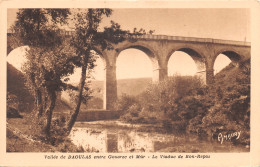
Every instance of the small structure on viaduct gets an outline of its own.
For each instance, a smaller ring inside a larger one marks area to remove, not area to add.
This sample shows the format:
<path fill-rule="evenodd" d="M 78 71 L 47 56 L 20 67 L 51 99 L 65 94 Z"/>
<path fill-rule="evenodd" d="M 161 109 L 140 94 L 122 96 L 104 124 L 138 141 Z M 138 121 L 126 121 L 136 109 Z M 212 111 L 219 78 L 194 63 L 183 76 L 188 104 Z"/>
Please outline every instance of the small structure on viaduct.
<path fill-rule="evenodd" d="M 197 67 L 197 71 L 206 78 L 206 84 L 210 84 L 214 82 L 214 63 L 216 59 L 219 54 L 223 54 L 227 56 L 234 64 L 239 65 L 239 63 L 250 59 L 251 55 L 250 51 L 251 49 L 251 45 L 249 42 L 235 41 L 204 38 L 182 37 L 173 36 L 157 35 L 144 35 L 140 36 L 132 36 L 128 39 L 122 42 L 115 45 L 113 50 L 97 50 L 100 56 L 104 60 L 106 72 L 104 86 L 104 103 L 103 108 L 108 110 L 113 108 L 113 105 L 117 98 L 117 89 L 116 66 L 116 62 L 117 58 L 121 51 L 129 48 L 133 48 L 138 49 L 142 51 L 147 54 L 150 59 L 152 63 L 153 69 L 153 82 L 163 81 L 168 75 L 168 62 L 171 55 L 176 51 L 182 51 L 186 53 L 191 56 L 195 63 Z M 17 46 L 12 45 L 12 38 L 10 34 L 8 34 L 7 41 L 7 55 L 11 51 L 17 47 Z"/>

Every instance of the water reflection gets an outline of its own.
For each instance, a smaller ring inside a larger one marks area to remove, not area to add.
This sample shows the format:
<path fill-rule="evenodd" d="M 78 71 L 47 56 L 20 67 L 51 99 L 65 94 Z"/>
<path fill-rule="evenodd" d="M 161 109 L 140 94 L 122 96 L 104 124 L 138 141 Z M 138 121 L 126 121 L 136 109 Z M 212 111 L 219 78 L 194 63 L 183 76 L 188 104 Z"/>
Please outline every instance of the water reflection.
<path fill-rule="evenodd" d="M 109 152 L 121 152 L 125 153 L 134 152 L 188 152 L 192 153 L 199 152 L 248 152 L 249 148 L 235 146 L 230 142 L 226 142 L 226 144 L 220 144 L 216 141 L 205 141 L 195 140 L 194 138 L 186 136 L 182 137 L 169 134 L 164 134 L 152 131 L 153 132 L 141 132 L 136 130 L 139 128 L 127 128 L 117 123 L 118 127 L 113 127 L 107 128 L 107 121 L 103 126 L 92 124 L 88 124 L 81 126 L 77 126 L 73 128 L 70 137 L 73 143 L 79 147 L 83 148 L 85 152 L 100 152 L 104 153 Z"/>
<path fill-rule="evenodd" d="M 83 147 L 84 151 L 91 152 L 125 152 L 123 153 L 132 152 L 152 152 L 156 151 L 162 147 L 155 147 L 159 142 L 170 143 L 168 142 L 174 143 L 174 136 L 164 136 L 157 134 L 141 132 L 125 130 L 119 130 L 115 132 L 107 129 L 100 130 L 89 128 L 81 128 L 77 127 L 72 130 L 70 137 L 73 143 L 79 147 Z"/>
<path fill-rule="evenodd" d="M 107 131 L 96 131 L 91 129 L 83 128 L 73 128 L 72 133 L 71 131 L 70 137 L 73 143 L 79 147 L 81 147 L 85 150 L 83 151 L 94 152 L 107 152 Z"/>

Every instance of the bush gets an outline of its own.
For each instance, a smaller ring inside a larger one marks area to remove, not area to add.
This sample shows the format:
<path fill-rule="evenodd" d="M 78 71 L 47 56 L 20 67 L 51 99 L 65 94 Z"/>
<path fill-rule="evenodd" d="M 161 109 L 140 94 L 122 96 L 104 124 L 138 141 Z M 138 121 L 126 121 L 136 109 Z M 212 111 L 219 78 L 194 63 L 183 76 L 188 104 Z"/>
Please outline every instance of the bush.
<path fill-rule="evenodd" d="M 196 112 L 196 108 L 200 107 L 202 105 L 197 105 L 193 97 L 189 97 L 188 95 L 193 93 L 193 91 L 197 90 L 203 87 L 203 83 L 199 77 L 185 76 L 184 77 L 176 75 L 177 76 L 171 77 L 164 81 L 157 84 L 151 84 L 145 92 L 136 97 L 129 96 L 125 95 L 121 97 L 117 104 L 117 109 L 123 110 L 121 120 L 133 123 L 161 123 L 169 132 L 173 129 L 179 133 L 184 132 L 187 125 L 187 123 L 183 123 L 182 119 L 189 119 L 193 118 Z M 179 105 L 183 103 L 186 105 Z"/>
<path fill-rule="evenodd" d="M 221 78 L 217 78 L 218 82 L 213 85 L 208 89 L 208 93 L 203 96 L 202 105 L 206 110 L 204 115 L 199 114 L 190 120 L 187 130 L 188 133 L 195 133 L 201 137 L 206 136 L 209 138 L 217 139 L 217 135 L 220 133 L 225 134 L 229 134 L 235 132 L 241 131 L 243 134 L 239 140 L 231 140 L 235 144 L 239 144 L 249 145 L 250 137 L 250 67 L 246 66 L 245 65 L 246 69 L 241 69 L 241 67 L 232 70 L 236 72 L 230 77 L 230 80 L 225 80 Z M 209 103 L 205 103 L 207 99 L 209 99 Z"/>
<path fill-rule="evenodd" d="M 123 94 L 119 99 L 116 104 L 115 107 L 115 109 L 121 111 L 120 115 L 125 115 L 125 114 L 130 112 L 132 110 L 129 110 L 132 106 L 136 106 L 137 111 L 138 110 L 140 109 L 140 104 L 138 103 L 140 103 L 138 99 L 136 97 L 127 95 L 125 94 Z"/>
<path fill-rule="evenodd" d="M 243 135 L 239 140 L 231 140 L 235 144 L 242 144 L 249 145 L 250 137 L 250 66 L 241 67 L 237 68 L 232 66 L 232 71 L 227 73 L 225 77 L 221 79 L 221 75 L 216 76 L 217 81 L 215 84 L 208 86 L 203 85 L 199 77 L 183 76 L 175 76 L 157 84 L 153 84 L 142 94 L 136 97 L 132 97 L 124 95 L 119 101 L 117 105 L 119 109 L 123 109 L 121 119 L 128 122 L 135 123 L 160 123 L 167 132 L 171 132 L 177 134 L 194 134 L 201 138 L 216 139 L 219 133 L 225 134 L 242 131 Z M 233 75 L 230 77 L 227 75 Z"/>

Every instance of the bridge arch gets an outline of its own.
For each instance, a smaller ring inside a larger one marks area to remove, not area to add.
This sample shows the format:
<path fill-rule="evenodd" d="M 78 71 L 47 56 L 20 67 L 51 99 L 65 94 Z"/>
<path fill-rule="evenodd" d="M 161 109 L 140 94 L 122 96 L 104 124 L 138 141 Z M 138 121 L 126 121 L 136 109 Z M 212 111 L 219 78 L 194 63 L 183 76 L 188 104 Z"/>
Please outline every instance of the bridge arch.
<path fill-rule="evenodd" d="M 121 52 L 128 49 L 135 49 L 139 50 L 143 52 L 147 55 L 150 60 L 152 64 L 153 72 L 153 81 L 155 82 L 159 80 L 160 80 L 160 72 L 157 72 L 160 70 L 159 59 L 156 53 L 153 48 L 152 48 L 148 45 L 144 44 L 141 42 L 137 42 L 133 43 L 128 41 L 128 42 L 119 48 L 116 49 L 118 53 L 117 56 L 118 57 Z"/>
<path fill-rule="evenodd" d="M 201 53 L 196 49 L 192 47 L 188 46 L 186 47 L 179 47 L 171 50 L 167 56 L 166 59 L 167 65 L 169 61 L 171 56 L 175 53 L 173 52 L 179 51 L 183 52 L 190 56 L 193 60 L 195 64 L 197 69 L 196 74 L 197 75 L 201 76 L 203 80 L 205 80 L 206 83 L 206 75 L 205 77 L 206 69 L 206 64 L 205 59 L 202 53 Z"/>
<path fill-rule="evenodd" d="M 167 55 L 166 60 L 168 62 L 172 54 L 177 51 L 181 51 L 189 55 L 195 62 L 195 63 L 200 62 L 206 63 L 205 62 L 205 58 L 203 57 L 205 57 L 199 50 L 194 48 L 190 46 L 183 46 L 185 47 L 180 47 L 172 49 Z"/>
<path fill-rule="evenodd" d="M 7 55 L 5 56 L 8 56 L 13 52 L 19 49 L 24 48 L 29 49 L 31 48 L 27 45 L 18 45 L 12 46 L 8 45 L 10 46 L 7 45 Z"/>
<path fill-rule="evenodd" d="M 130 48 L 134 48 L 142 51 L 147 54 L 149 58 L 154 58 L 158 59 L 157 55 L 154 53 L 156 53 L 154 49 L 150 46 L 142 42 L 136 41 L 138 42 L 131 43 L 133 42 L 125 41 L 127 42 L 123 42 L 125 43 L 116 49 L 118 53 L 119 53 L 124 50 Z"/>
<path fill-rule="evenodd" d="M 213 67 L 214 65 L 216 60 L 219 55 L 222 54 L 229 58 L 233 64 L 237 66 L 239 63 L 243 58 L 242 54 L 236 51 L 228 49 L 223 49 L 218 51 L 217 51 L 212 60 L 213 62 Z"/>
<path fill-rule="evenodd" d="M 21 71 L 22 71 L 22 66 L 26 61 L 27 60 L 26 57 L 26 52 L 30 49 L 29 46 L 25 45 L 24 46 L 20 46 L 16 48 L 9 52 L 9 54 L 7 56 L 7 62 L 11 64 L 17 69 Z"/>
<path fill-rule="evenodd" d="M 141 51 L 145 53 L 152 62 L 152 64 L 155 69 L 158 68 L 158 64 L 157 57 L 151 49 L 145 46 L 141 45 L 130 45 L 126 46 L 122 48 L 118 51 L 118 53 L 117 58 L 121 52 L 128 49 L 136 49 Z"/>
<path fill-rule="evenodd" d="M 152 71 L 154 64 L 153 58 L 149 57 L 146 52 L 143 51 L 143 50 L 131 47 L 121 51 L 118 56 L 116 62 L 117 77 L 118 79 L 129 78 L 135 78 L 152 77 Z"/>

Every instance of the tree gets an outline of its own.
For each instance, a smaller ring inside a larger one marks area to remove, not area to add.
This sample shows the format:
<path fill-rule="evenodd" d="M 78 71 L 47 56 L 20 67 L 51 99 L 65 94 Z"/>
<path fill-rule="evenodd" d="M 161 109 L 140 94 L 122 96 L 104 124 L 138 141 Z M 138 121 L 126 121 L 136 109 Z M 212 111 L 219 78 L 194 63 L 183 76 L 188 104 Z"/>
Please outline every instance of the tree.
<path fill-rule="evenodd" d="M 80 12 L 77 12 L 74 18 L 75 24 L 75 34 L 72 41 L 72 45 L 75 49 L 77 56 L 74 62 L 77 67 L 81 67 L 81 77 L 80 82 L 78 88 L 79 92 L 78 93 L 78 101 L 75 109 L 71 116 L 70 120 L 68 121 L 67 128 L 68 133 L 70 132 L 77 118 L 79 112 L 82 99 L 82 95 L 85 83 L 87 72 L 94 68 L 94 63 L 95 59 L 94 55 L 92 51 L 97 47 L 101 48 L 103 50 L 108 49 L 114 49 L 112 44 L 116 44 L 125 40 L 127 36 L 136 35 L 142 35 L 147 33 L 144 29 L 137 30 L 135 27 L 132 34 L 129 30 L 122 30 L 120 25 L 112 20 L 110 27 L 105 27 L 103 31 L 98 31 L 101 22 L 104 17 L 109 17 L 112 13 L 112 9 L 88 9 Z M 149 30 L 149 34 L 152 34 L 154 31 Z"/>
<path fill-rule="evenodd" d="M 67 20 L 70 13 L 71 12 L 67 9 L 20 9 L 18 13 L 17 14 L 17 20 L 12 28 L 19 39 L 24 45 L 28 45 L 31 47 L 45 47 L 45 48 L 49 47 L 53 47 L 53 48 L 58 45 L 61 44 L 62 40 L 61 41 L 62 36 L 56 32 L 60 29 L 60 26 L 67 24 Z"/>
<path fill-rule="evenodd" d="M 68 122 L 67 127 L 68 135 L 71 130 L 77 118 L 80 108 L 82 99 L 82 95 L 87 75 L 87 71 L 88 71 L 94 68 L 94 63 L 95 59 L 92 51 L 95 50 L 95 47 L 99 46 L 103 49 L 112 49 L 111 43 L 117 43 L 124 40 L 124 35 L 130 32 L 121 30 L 119 24 L 115 23 L 116 22 L 111 22 L 111 27 L 105 27 L 103 32 L 98 32 L 99 26 L 101 21 L 104 16 L 109 17 L 113 11 L 110 9 L 88 9 L 84 11 L 77 13 L 74 18 L 75 22 L 75 34 L 72 41 L 72 45 L 75 49 L 77 56 L 74 60 L 75 65 L 81 68 L 81 77 L 80 82 L 78 88 L 79 88 L 77 105 Z"/>
<path fill-rule="evenodd" d="M 65 84 L 62 80 L 63 77 L 73 72 L 74 65 L 71 63 L 70 55 L 72 55 L 71 48 L 65 47 L 64 43 L 68 42 L 64 36 L 60 32 L 60 26 L 67 23 L 67 19 L 70 13 L 69 9 L 20 9 L 17 15 L 17 20 L 13 28 L 16 36 L 23 45 L 29 45 L 30 49 L 27 54 L 27 62 L 23 68 L 27 79 L 27 83 L 35 96 L 36 106 L 39 119 L 43 115 L 43 111 L 45 111 L 47 122 L 45 126 L 45 132 L 49 137 L 50 132 L 52 113 L 55 106 L 56 98 L 56 92 L 66 88 Z"/>

